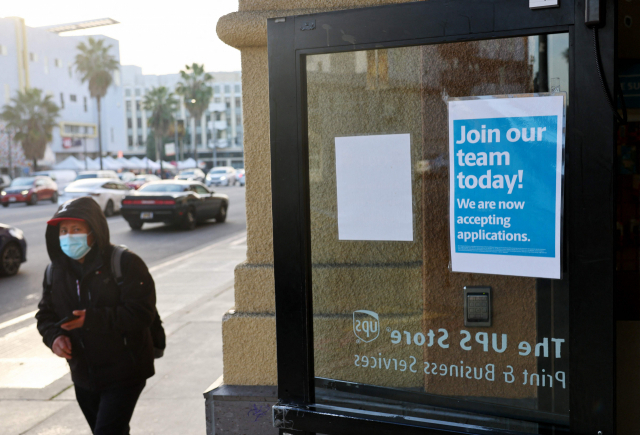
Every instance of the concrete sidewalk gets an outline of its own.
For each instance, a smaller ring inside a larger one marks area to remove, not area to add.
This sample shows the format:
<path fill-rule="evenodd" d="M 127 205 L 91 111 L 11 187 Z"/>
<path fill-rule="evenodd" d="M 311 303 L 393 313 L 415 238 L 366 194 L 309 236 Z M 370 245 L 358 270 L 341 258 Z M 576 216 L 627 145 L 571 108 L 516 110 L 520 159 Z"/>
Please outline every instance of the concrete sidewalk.
<path fill-rule="evenodd" d="M 246 232 L 193 252 L 168 260 L 150 269 L 156 284 L 158 300 L 157 304 L 167 335 L 167 348 L 163 358 L 156 360 L 156 375 L 149 379 L 136 408 L 131 424 L 131 434 L 205 434 L 206 428 L 203 391 L 222 374 L 222 344 L 221 323 L 223 314 L 234 306 L 233 279 L 235 266 L 244 260 L 246 255 Z M 15 369 L 15 375 L 10 388 L 0 388 L 0 435 L 83 435 L 91 433 L 77 404 L 68 372 L 42 388 L 20 388 L 39 374 L 33 368 L 31 374 L 24 365 L 44 360 L 53 363 L 50 350 L 43 358 L 40 346 L 44 347 L 38 336 L 34 335 L 35 323 L 31 318 L 13 328 L 19 328 L 0 338 L 0 368 L 21 361 Z M 31 358 L 23 356 L 25 347 L 39 353 Z M 13 349 L 21 349 L 23 354 L 17 355 Z"/>

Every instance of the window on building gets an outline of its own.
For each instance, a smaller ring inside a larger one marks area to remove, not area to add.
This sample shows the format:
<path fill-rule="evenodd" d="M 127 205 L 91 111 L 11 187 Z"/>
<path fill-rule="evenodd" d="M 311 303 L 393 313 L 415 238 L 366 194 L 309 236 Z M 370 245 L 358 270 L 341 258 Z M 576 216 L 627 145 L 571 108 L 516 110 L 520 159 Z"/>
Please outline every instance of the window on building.
<path fill-rule="evenodd" d="M 140 101 L 136 101 L 136 111 L 140 112 L 141 108 L 141 103 Z M 136 95 L 137 93 L 140 90 L 136 90 Z"/>
<path fill-rule="evenodd" d="M 126 90 L 125 88 L 125 95 L 126 97 L 130 97 L 131 95 L 131 89 L 127 88 Z"/>
<path fill-rule="evenodd" d="M 73 76 L 73 69 L 71 65 L 68 68 L 68 72 L 69 78 L 72 78 Z"/>
<path fill-rule="evenodd" d="M 63 110 L 65 108 L 65 104 L 64 95 L 63 93 L 60 93 L 60 106 Z"/>
<path fill-rule="evenodd" d="M 230 85 L 225 85 L 224 88 L 225 94 L 229 94 L 230 92 Z"/>
<path fill-rule="evenodd" d="M 129 148 L 132 148 L 133 146 L 133 138 L 132 136 L 128 136 L 128 144 Z"/>
<path fill-rule="evenodd" d="M 241 88 L 239 84 L 235 84 L 237 85 L 234 85 L 234 89 L 235 93 L 239 93 L 241 92 Z"/>
<path fill-rule="evenodd" d="M 241 106 L 241 98 L 237 97 L 235 99 L 235 104 L 236 108 L 242 107 Z"/>
<path fill-rule="evenodd" d="M 126 101 L 126 110 L 127 112 L 131 112 L 132 110 L 132 102 L 130 101 Z"/>
<path fill-rule="evenodd" d="M 71 102 L 77 102 L 77 96 L 74 94 L 70 94 L 69 98 Z"/>
<path fill-rule="evenodd" d="M 241 126 L 242 124 L 242 117 L 240 115 L 236 115 L 236 124 L 237 126 Z"/>
<path fill-rule="evenodd" d="M 0 44 L 0 55 L 7 56 L 8 54 L 8 49 L 6 45 L 4 45 Z"/>
<path fill-rule="evenodd" d="M 113 73 L 113 84 L 117 87 L 119 87 L 121 83 L 120 82 L 120 72 L 117 68 Z"/>
<path fill-rule="evenodd" d="M 29 60 L 33 62 L 37 62 L 37 54 L 32 52 L 30 52 L 29 55 Z"/>
<path fill-rule="evenodd" d="M 62 62 L 61 60 L 56 58 L 55 60 L 54 58 L 54 66 L 57 68 L 61 68 L 62 66 Z"/>
<path fill-rule="evenodd" d="M 215 94 L 219 94 L 220 92 L 220 86 L 216 85 L 215 87 L 214 85 L 214 92 Z"/>
<path fill-rule="evenodd" d="M 141 94 L 141 90 L 138 88 L 136 88 L 135 91 L 135 96 L 140 96 Z"/>
<path fill-rule="evenodd" d="M 132 128 L 133 124 L 132 120 L 131 118 L 127 118 L 127 128 Z"/>
<path fill-rule="evenodd" d="M 214 100 L 215 103 L 221 103 L 221 99 L 220 97 L 216 97 Z"/>
<path fill-rule="evenodd" d="M 219 112 L 218 111 L 215 115 L 215 117 L 217 121 L 221 120 L 221 113 Z"/>
<path fill-rule="evenodd" d="M 141 146 L 144 144 L 143 141 L 142 136 L 139 135 L 137 139 L 137 143 L 140 147 Z"/>
<path fill-rule="evenodd" d="M 86 96 L 84 96 L 83 99 L 84 112 L 87 112 L 88 110 L 88 100 Z"/>
<path fill-rule="evenodd" d="M 140 117 L 138 117 L 137 120 L 136 125 L 138 129 L 141 129 L 142 127 L 142 121 Z"/>
<path fill-rule="evenodd" d="M 225 98 L 225 104 L 227 109 L 230 109 L 231 104 L 231 100 L 230 97 L 226 97 L 228 98 Z"/>

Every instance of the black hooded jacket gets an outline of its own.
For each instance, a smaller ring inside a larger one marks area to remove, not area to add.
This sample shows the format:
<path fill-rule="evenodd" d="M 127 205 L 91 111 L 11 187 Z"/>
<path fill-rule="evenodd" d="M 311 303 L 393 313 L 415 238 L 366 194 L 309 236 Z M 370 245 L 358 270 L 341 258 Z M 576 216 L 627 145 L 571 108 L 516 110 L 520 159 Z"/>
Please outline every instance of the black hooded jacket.
<path fill-rule="evenodd" d="M 119 285 L 115 282 L 110 269 L 111 255 L 113 247 L 110 242 L 109 227 L 102 211 L 95 201 L 87 196 L 66 202 L 59 208 L 53 218 L 78 218 L 87 222 L 93 233 L 95 242 L 81 266 L 62 252 L 59 241 L 59 229 L 57 225 L 49 225 L 45 234 L 48 253 L 53 266 L 52 283 L 49 287 L 45 276 L 43 287 L 43 296 L 38 307 L 37 326 L 45 344 L 51 348 L 55 339 L 62 334 L 69 336 L 72 344 L 72 358 L 68 360 L 74 384 L 86 389 L 99 390 L 138 383 L 154 375 L 153 344 L 149 328 L 155 315 L 156 296 L 154 282 L 144 262 L 136 255 L 126 250 L 122 256 L 122 268 L 123 282 Z M 66 331 L 54 325 L 73 311 L 87 309 L 83 328 Z"/>

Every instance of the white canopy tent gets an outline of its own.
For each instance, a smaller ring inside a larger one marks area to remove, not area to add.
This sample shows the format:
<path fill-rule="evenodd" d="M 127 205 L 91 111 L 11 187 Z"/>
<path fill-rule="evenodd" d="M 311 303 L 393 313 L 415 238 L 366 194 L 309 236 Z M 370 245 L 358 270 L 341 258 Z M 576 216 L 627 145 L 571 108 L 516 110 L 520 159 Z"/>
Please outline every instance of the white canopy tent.
<path fill-rule="evenodd" d="M 70 156 L 61 162 L 53 165 L 53 169 L 68 169 L 77 171 L 85 169 L 84 163 L 73 156 Z"/>

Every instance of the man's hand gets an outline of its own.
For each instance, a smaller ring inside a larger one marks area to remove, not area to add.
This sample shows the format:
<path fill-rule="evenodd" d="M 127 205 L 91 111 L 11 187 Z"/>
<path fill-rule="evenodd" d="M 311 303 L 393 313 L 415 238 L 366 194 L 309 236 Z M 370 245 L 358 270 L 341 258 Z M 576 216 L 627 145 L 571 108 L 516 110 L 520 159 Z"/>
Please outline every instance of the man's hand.
<path fill-rule="evenodd" d="M 75 310 L 71 313 L 74 313 L 72 314 L 79 317 L 78 319 L 70 321 L 61 325 L 60 327 L 65 330 L 69 331 L 77 328 L 81 328 L 83 325 L 85 320 L 86 310 Z"/>
<path fill-rule="evenodd" d="M 67 359 L 71 359 L 72 357 L 71 351 L 72 347 L 70 338 L 64 335 L 60 335 L 55 339 L 52 347 L 52 351 L 59 357 Z"/>

